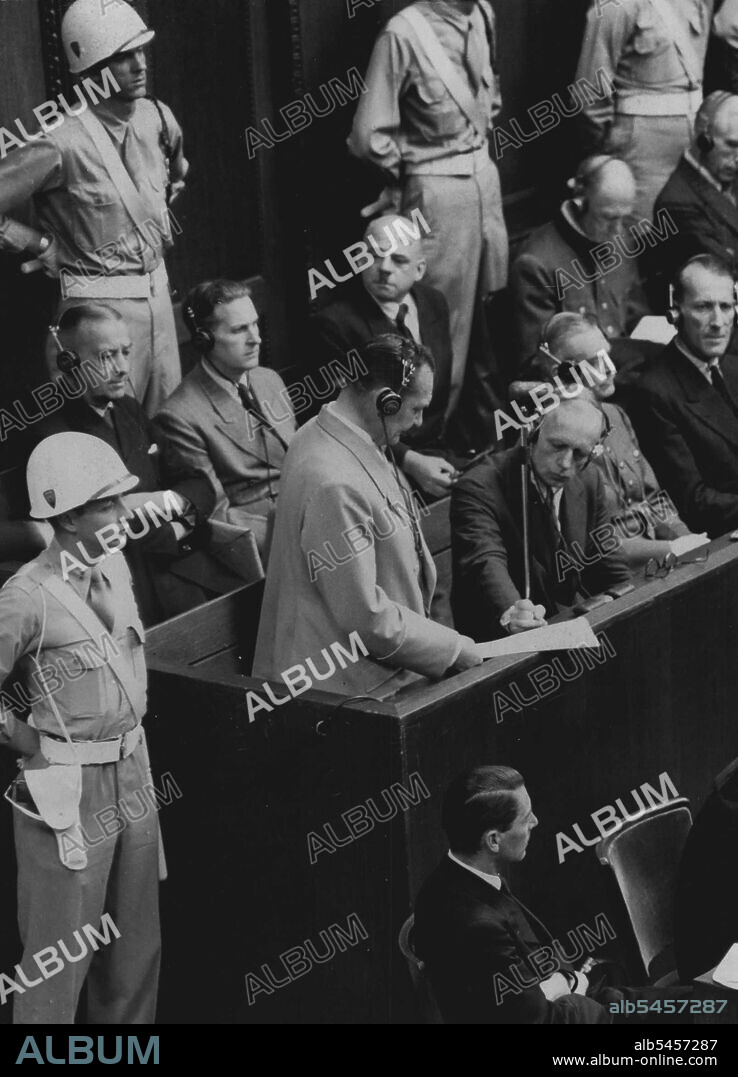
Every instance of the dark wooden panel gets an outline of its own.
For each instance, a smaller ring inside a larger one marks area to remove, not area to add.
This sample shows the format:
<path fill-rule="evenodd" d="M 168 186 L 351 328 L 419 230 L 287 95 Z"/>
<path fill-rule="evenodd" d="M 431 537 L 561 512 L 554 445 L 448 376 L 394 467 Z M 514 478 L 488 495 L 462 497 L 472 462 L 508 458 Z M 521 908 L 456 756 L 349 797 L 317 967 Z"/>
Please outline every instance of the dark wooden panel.
<path fill-rule="evenodd" d="M 525 774 L 541 824 L 513 881 L 516 888 L 559 932 L 606 914 L 618 933 L 616 948 L 632 962 L 632 941 L 608 872 L 598 865 L 590 848 L 558 863 L 555 836 L 579 823 L 588 838 L 595 834 L 591 813 L 617 799 L 634 806 L 631 790 L 647 782 L 658 790 L 660 773 L 667 773 L 679 793 L 698 803 L 715 775 L 738 751 L 735 717 L 738 677 L 731 644 L 738 617 L 738 549 L 723 541 L 713 544 L 707 564 L 680 567 L 668 580 L 645 583 L 631 595 L 590 615 L 597 632 L 605 632 L 616 655 L 523 711 L 496 722 L 495 692 L 510 691 L 513 682 L 530 696 L 529 673 L 551 657 L 539 655 L 497 660 L 441 684 L 403 694 L 393 702 L 344 704 L 325 694 L 311 691 L 250 723 L 244 693 L 263 688 L 212 661 L 179 673 L 158 652 L 152 663 L 152 710 L 149 736 L 158 772 L 169 770 L 182 789 L 182 799 L 162 813 L 172 880 L 164 898 L 165 961 L 161 995 L 163 1020 L 366 1023 L 406 1019 L 409 1002 L 407 979 L 396 955 L 396 936 L 419 886 L 445 848 L 438 818 L 443 787 L 460 769 L 484 762 L 506 762 Z M 342 923 L 355 912 L 369 932 L 369 940 L 251 1007 L 246 1007 L 243 976 L 336 921 Z M 398 817 L 310 865 L 305 837 L 330 822 L 345 837 L 341 814 L 415 773 L 431 793 Z M 213 904 L 234 938 L 227 954 L 191 926 Z M 212 985 L 205 998 L 181 990 L 185 978 Z M 201 626 L 207 641 L 217 637 L 210 620 Z M 229 613 L 235 642 L 240 618 Z M 204 769 L 203 742 L 214 765 Z M 201 611 L 188 616 L 196 633 Z M 167 625 L 155 631 L 164 640 Z"/>

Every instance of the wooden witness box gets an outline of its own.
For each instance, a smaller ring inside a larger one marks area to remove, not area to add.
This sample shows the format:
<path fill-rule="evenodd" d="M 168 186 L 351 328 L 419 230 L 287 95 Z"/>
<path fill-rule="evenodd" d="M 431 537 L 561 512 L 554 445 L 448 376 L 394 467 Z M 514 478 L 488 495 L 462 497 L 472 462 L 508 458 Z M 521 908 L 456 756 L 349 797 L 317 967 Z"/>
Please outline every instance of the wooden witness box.
<path fill-rule="evenodd" d="M 559 860 L 555 836 L 578 825 L 586 838 L 598 837 L 591 814 L 618 799 L 632 806 L 631 791 L 647 782 L 658 791 L 663 773 L 696 810 L 715 776 L 738 752 L 738 671 L 733 634 L 738 624 L 738 548 L 724 539 L 713 543 L 706 563 L 681 565 L 665 579 L 639 580 L 635 592 L 588 614 L 596 633 L 606 636 L 599 663 L 551 688 L 552 654 L 488 661 L 484 666 L 382 703 L 365 700 L 342 706 L 342 698 L 313 689 L 249 723 L 246 691 L 263 694 L 262 684 L 245 675 L 251 664 L 262 584 L 246 588 L 148 632 L 151 709 L 147 724 L 156 783 L 168 771 L 182 795 L 159 810 L 170 874 L 162 889 L 163 960 L 159 1020 L 176 1023 L 384 1023 L 414 1020 L 411 984 L 396 938 L 422 882 L 446 850 L 439 822 L 442 791 L 457 771 L 481 763 L 505 763 L 522 771 L 540 823 L 510 883 L 564 944 L 568 932 L 604 913 L 617 934 L 616 944 L 634 979 L 641 975 L 625 914 L 608 870 L 597 863 L 593 845 Z M 447 542 L 433 517 L 429 536 L 444 572 L 448 565 Z M 576 673 L 572 654 L 560 653 L 561 668 Z M 336 924 L 351 941 L 334 947 Z M 311 960 L 306 940 L 325 961 Z M 375 821 L 367 801 L 387 820 Z"/>

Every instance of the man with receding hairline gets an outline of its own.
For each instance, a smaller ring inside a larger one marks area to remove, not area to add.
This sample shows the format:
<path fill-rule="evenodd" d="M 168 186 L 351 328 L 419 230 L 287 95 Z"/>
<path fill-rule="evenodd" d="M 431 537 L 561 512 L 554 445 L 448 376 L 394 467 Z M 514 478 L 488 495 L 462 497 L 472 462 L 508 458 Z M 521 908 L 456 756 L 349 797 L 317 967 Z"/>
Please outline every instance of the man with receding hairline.
<path fill-rule="evenodd" d="M 624 161 L 605 155 L 597 155 L 583 161 L 570 185 L 574 196 L 563 203 L 553 220 L 534 231 L 522 247 L 512 266 L 511 281 L 518 363 L 523 364 L 534 355 L 544 326 L 555 314 L 566 311 L 593 316 L 609 340 L 616 341 L 627 336 L 648 309 L 641 290 L 638 259 L 627 255 L 644 244 L 642 233 L 633 230 L 633 212 L 636 190 L 633 174 Z M 615 266 L 610 253 L 610 270 L 602 271 L 603 244 L 613 244 L 621 263 Z"/>
<path fill-rule="evenodd" d="M 632 413 L 642 448 L 685 522 L 695 532 L 706 531 L 713 539 L 738 526 L 738 359 L 728 352 L 735 322 L 735 288 L 730 267 L 709 255 L 700 255 L 685 266 L 675 279 L 674 297 L 678 334 L 646 368 L 638 383 Z"/>
<path fill-rule="evenodd" d="M 531 586 L 530 599 L 524 597 L 524 569 L 521 470 L 524 449 L 520 446 L 480 461 L 462 477 L 452 495 L 451 514 L 453 561 L 452 609 L 458 629 L 480 641 L 539 627 L 564 608 L 573 606 L 580 595 L 594 595 L 629 580 L 629 573 L 613 542 L 604 542 L 609 520 L 600 471 L 587 466 L 604 435 L 602 413 L 588 401 L 573 399 L 563 401 L 545 415 L 531 439 L 528 495 Z"/>
<path fill-rule="evenodd" d="M 738 97 L 718 90 L 707 98 L 697 116 L 693 141 L 657 198 L 656 211 L 666 210 L 677 229 L 654 249 L 654 259 L 658 261 L 668 281 L 687 260 L 699 254 L 707 253 L 727 262 L 735 276 L 738 271 L 738 205 L 736 201 L 736 180 L 738 173 Z"/>
<path fill-rule="evenodd" d="M 347 354 L 382 333 L 398 332 L 429 348 L 434 358 L 435 370 L 433 397 L 419 429 L 407 432 L 393 452 L 404 473 L 426 493 L 439 498 L 451 490 L 455 469 L 443 456 L 446 451 L 445 432 L 452 360 L 448 304 L 441 292 L 423 283 L 426 268 L 421 239 L 407 235 L 405 241 L 398 240 L 400 222 L 411 221 L 399 215 L 386 215 L 369 222 L 364 235 L 374 262 L 347 286 L 341 297 L 327 306 L 311 319 L 313 335 L 313 366 L 322 368 L 333 359 L 345 364 Z"/>

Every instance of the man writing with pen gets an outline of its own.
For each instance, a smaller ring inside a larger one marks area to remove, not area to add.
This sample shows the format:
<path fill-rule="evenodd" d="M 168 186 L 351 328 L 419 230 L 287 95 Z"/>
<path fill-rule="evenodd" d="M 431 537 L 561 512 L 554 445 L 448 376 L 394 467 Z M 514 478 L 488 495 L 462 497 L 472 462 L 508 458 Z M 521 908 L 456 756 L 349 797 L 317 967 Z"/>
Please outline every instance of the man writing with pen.
<path fill-rule="evenodd" d="M 564 398 L 530 430 L 525 486 L 528 543 L 524 542 L 522 470 L 527 451 L 521 446 L 487 458 L 472 466 L 458 483 L 452 495 L 451 516 L 453 559 L 452 606 L 457 629 L 480 641 L 540 627 L 561 610 L 572 606 L 581 598 L 604 593 L 629 582 L 629 572 L 611 535 L 602 479 L 598 470 L 586 467 L 605 439 L 608 429 L 600 411 L 588 401 Z"/>

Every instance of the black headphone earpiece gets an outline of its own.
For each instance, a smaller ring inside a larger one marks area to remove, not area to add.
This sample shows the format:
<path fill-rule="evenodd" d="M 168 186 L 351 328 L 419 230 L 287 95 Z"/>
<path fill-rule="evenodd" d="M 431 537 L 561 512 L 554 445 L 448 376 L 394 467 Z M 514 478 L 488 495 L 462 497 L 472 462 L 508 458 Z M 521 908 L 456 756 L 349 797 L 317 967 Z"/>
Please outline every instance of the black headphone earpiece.
<path fill-rule="evenodd" d="M 704 154 L 710 153 L 715 147 L 715 142 L 713 136 L 708 132 L 704 131 L 699 133 L 696 138 L 696 145 L 700 152 Z"/>
<path fill-rule="evenodd" d="M 215 346 L 215 339 L 210 329 L 198 325 L 194 310 L 191 305 L 187 304 L 183 309 L 192 340 L 204 354 L 209 353 Z"/>
<path fill-rule="evenodd" d="M 402 396 L 397 392 L 387 387 L 380 391 L 376 401 L 377 410 L 379 415 L 384 418 L 392 417 L 400 412 L 402 405 Z"/>
<path fill-rule="evenodd" d="M 401 409 L 403 401 L 403 395 L 411 381 L 416 369 L 415 355 L 417 347 L 409 341 L 403 341 L 402 353 L 399 359 L 402 371 L 398 386 L 397 377 L 400 373 L 400 366 L 393 362 L 393 367 L 389 371 L 389 376 L 390 385 L 381 389 L 376 399 L 376 406 L 379 416 L 383 419 L 397 415 Z"/>
<path fill-rule="evenodd" d="M 74 351 L 70 349 L 65 349 L 60 340 L 58 335 L 59 331 L 59 326 L 53 325 L 48 327 L 55 343 L 58 352 L 56 361 L 57 367 L 62 374 L 71 374 L 82 365 L 79 355 Z"/>
<path fill-rule="evenodd" d="M 670 282 L 669 286 L 668 305 L 666 315 L 667 321 L 672 325 L 679 328 L 681 323 L 681 311 L 677 303 L 674 284 Z M 734 298 L 734 326 L 738 327 L 738 282 L 734 282 L 733 288 Z M 686 263 L 679 271 L 679 277 L 692 263 L 704 258 L 704 255 L 697 255 Z"/>
<path fill-rule="evenodd" d="M 681 319 L 681 312 L 676 302 L 674 285 L 669 283 L 669 291 L 668 306 L 666 316 L 668 322 L 675 327 L 679 326 Z"/>

